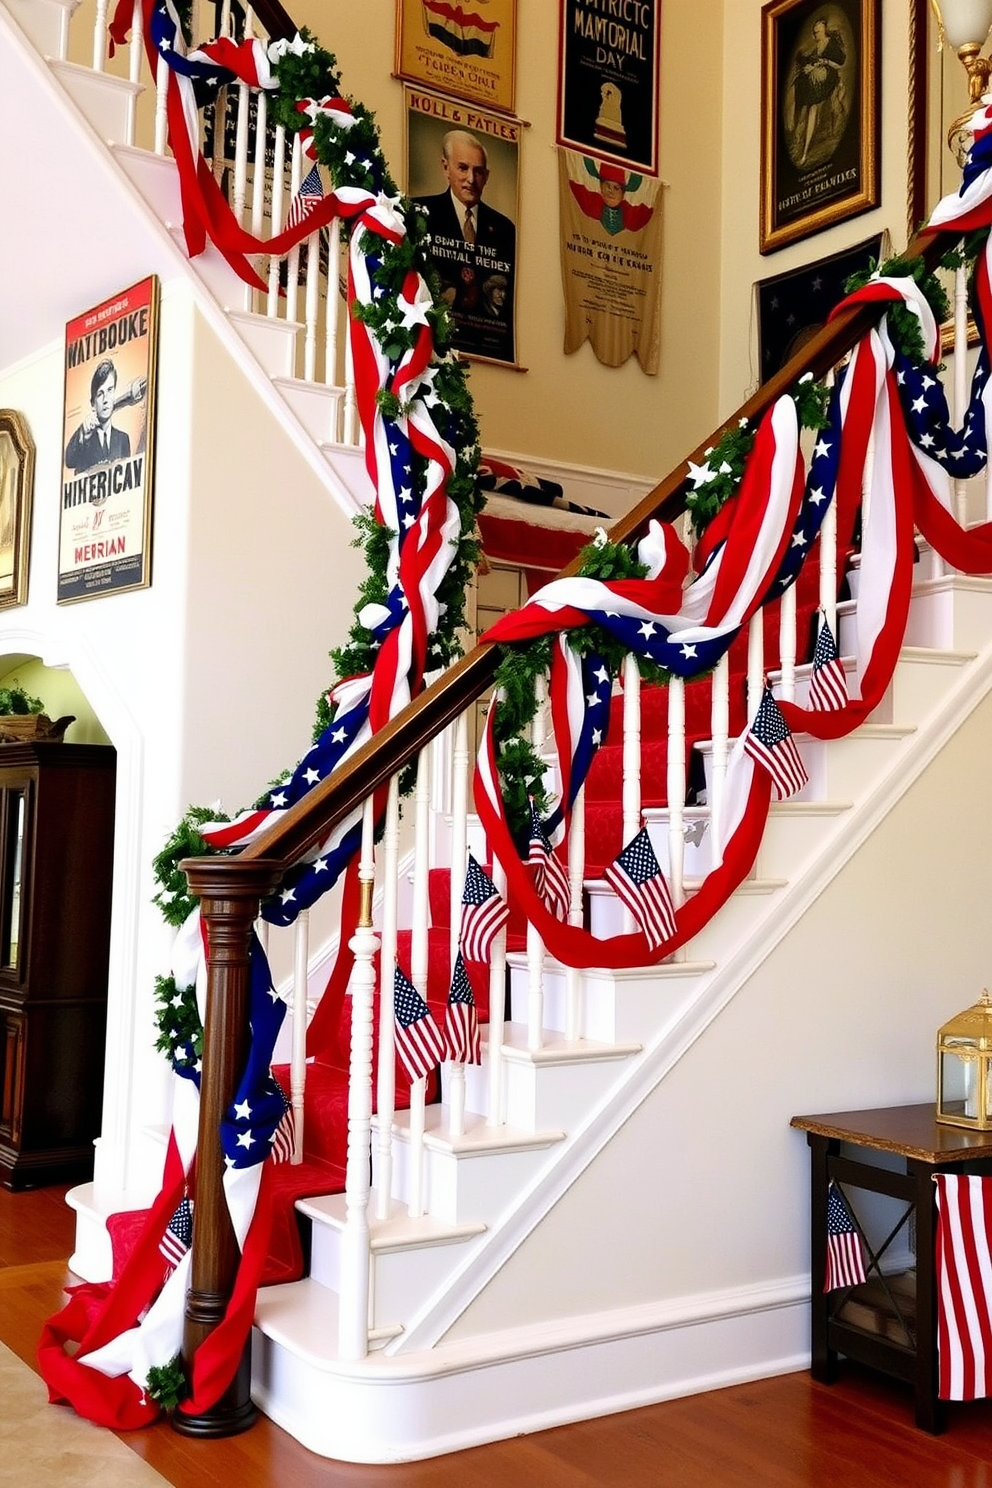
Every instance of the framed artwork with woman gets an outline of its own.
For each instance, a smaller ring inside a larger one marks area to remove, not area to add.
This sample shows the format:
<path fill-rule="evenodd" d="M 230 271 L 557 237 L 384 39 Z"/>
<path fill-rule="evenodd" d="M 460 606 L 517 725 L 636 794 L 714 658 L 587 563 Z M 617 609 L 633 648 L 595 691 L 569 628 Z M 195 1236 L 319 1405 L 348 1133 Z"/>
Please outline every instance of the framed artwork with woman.
<path fill-rule="evenodd" d="M 768 253 L 877 206 L 879 198 L 878 136 L 880 17 L 880 0 L 773 0 L 762 8 L 762 135 L 760 252 Z"/>

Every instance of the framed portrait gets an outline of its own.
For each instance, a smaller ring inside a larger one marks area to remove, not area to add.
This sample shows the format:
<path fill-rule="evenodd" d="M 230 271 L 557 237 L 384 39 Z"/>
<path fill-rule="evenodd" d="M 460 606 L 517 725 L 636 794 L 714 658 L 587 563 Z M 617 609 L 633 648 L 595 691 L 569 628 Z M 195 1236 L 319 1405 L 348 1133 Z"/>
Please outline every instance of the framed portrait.
<path fill-rule="evenodd" d="M 154 428 L 159 292 L 158 281 L 153 275 L 77 316 L 66 326 L 62 485 L 59 533 L 58 603 L 66 603 L 144 587 L 150 584 L 154 461 Z"/>
<path fill-rule="evenodd" d="M 516 18 L 517 0 L 476 0 L 468 7 L 447 0 L 397 0 L 395 75 L 441 93 L 511 114 L 515 105 Z"/>
<path fill-rule="evenodd" d="M 661 0 L 647 0 L 615 7 L 589 5 L 588 0 L 559 0 L 559 43 L 557 144 L 583 155 L 650 176 L 658 175 L 659 121 L 660 15 Z"/>
<path fill-rule="evenodd" d="M 879 205 L 880 0 L 773 0 L 762 8 L 762 123 L 760 252 L 769 253 Z"/>
<path fill-rule="evenodd" d="M 426 212 L 430 257 L 455 326 L 453 345 L 465 356 L 517 366 L 515 315 L 516 298 L 519 155 L 521 121 L 409 87 L 404 91 L 407 128 L 407 194 Z"/>
<path fill-rule="evenodd" d="M 755 285 L 761 382 L 766 381 L 783 367 L 825 324 L 830 313 L 845 296 L 847 282 L 855 273 L 872 271 L 890 252 L 889 233 L 882 232 L 849 248 L 759 282 Z"/>
<path fill-rule="evenodd" d="M 14 410 L 0 408 L 0 609 L 27 603 L 35 449 L 25 418 Z"/>

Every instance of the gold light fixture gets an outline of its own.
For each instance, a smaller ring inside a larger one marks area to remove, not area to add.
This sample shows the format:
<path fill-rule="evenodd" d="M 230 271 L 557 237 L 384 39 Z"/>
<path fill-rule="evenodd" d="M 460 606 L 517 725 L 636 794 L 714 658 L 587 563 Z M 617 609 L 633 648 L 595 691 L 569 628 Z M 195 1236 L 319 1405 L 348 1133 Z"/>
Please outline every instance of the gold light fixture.
<path fill-rule="evenodd" d="M 937 1122 L 982 1131 L 992 1130 L 992 1000 L 986 988 L 979 1003 L 953 1017 L 937 1031 Z"/>
<path fill-rule="evenodd" d="M 992 66 L 992 59 L 981 55 L 981 50 L 992 26 L 992 0 L 929 0 L 937 21 L 939 45 L 949 44 L 954 48 L 967 73 L 969 88 L 969 108 L 949 126 L 946 142 L 959 164 L 963 163 L 972 142 L 972 133 L 968 126 L 971 116 L 988 87 Z"/>

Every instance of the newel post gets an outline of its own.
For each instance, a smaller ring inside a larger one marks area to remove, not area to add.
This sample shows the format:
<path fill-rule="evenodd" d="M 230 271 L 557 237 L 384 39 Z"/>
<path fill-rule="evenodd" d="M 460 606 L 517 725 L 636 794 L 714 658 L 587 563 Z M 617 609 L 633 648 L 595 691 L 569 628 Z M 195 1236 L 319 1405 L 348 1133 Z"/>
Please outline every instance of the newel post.
<path fill-rule="evenodd" d="M 196 1189 L 193 1224 L 191 1280 L 186 1303 L 183 1354 L 188 1377 L 194 1352 L 223 1317 L 233 1290 L 240 1255 L 226 1206 L 223 1185 L 224 1162 L 219 1135 L 221 1118 L 235 1096 L 249 1054 L 249 967 L 250 933 L 262 898 L 273 891 L 281 876 L 281 866 L 271 861 L 213 858 L 185 860 L 180 866 L 186 872 L 191 890 L 198 898 L 208 946 L 208 962 L 204 1042 L 201 1074 Z M 199 1437 L 223 1437 L 240 1433 L 252 1427 L 258 1413 L 250 1398 L 250 1339 L 233 1382 L 215 1406 L 197 1416 L 173 1412 L 173 1427 L 181 1434 Z"/>

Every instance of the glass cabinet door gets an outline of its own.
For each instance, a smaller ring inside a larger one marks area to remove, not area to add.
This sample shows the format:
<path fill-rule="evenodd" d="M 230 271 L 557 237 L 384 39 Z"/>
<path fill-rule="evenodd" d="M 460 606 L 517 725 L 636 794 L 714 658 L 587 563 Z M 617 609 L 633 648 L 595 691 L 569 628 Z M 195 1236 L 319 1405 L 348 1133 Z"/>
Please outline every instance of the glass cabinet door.
<path fill-rule="evenodd" d="M 27 787 L 15 786 L 2 791 L 2 849 L 0 893 L 0 970 L 19 971 L 22 936 L 27 814 Z"/>

